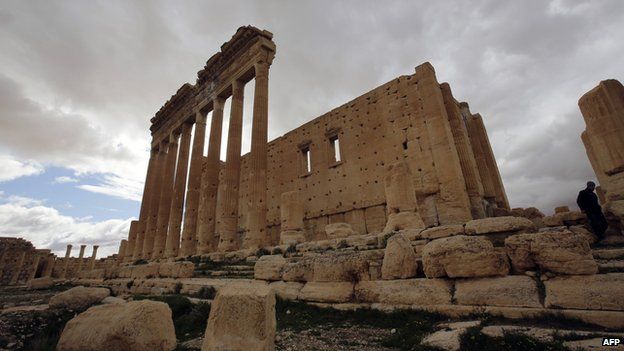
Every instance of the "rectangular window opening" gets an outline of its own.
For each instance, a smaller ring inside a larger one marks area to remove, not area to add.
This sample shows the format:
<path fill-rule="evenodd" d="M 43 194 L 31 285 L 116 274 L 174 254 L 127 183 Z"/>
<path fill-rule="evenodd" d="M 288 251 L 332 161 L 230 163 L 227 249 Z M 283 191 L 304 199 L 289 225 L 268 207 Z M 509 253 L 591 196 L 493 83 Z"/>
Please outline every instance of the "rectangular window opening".
<path fill-rule="evenodd" d="M 307 147 L 302 149 L 303 161 L 303 167 L 304 173 L 310 173 L 312 169 L 311 168 L 311 156 L 309 147 Z"/>
<path fill-rule="evenodd" d="M 331 146 L 333 159 L 333 163 L 336 163 L 341 162 L 341 159 L 340 144 L 338 136 L 333 136 L 335 137 L 331 137 L 329 141 Z"/>

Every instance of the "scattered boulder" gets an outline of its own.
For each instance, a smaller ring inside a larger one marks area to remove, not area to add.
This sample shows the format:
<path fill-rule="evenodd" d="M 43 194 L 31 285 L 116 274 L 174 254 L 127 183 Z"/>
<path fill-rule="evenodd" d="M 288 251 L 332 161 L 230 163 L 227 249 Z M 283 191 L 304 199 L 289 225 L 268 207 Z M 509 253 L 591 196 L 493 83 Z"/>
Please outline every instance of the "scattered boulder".
<path fill-rule="evenodd" d="M 429 228 L 421 232 L 419 236 L 423 239 L 427 239 L 431 240 L 458 235 L 464 235 L 464 226 L 462 225 L 450 224 L 452 225 L 446 225 Z"/>
<path fill-rule="evenodd" d="M 50 277 L 43 277 L 39 278 L 36 278 L 28 280 L 27 285 L 27 289 L 32 290 L 46 289 L 51 287 L 55 284 L 54 283 L 53 279 Z"/>
<path fill-rule="evenodd" d="M 543 271 L 558 274 L 594 274 L 598 272 L 598 267 L 592 255 L 587 239 L 582 235 L 566 230 L 544 232 L 533 234 L 521 234 L 508 237 L 505 241 L 505 247 L 512 264 L 514 272 L 519 273 L 538 267 Z"/>
<path fill-rule="evenodd" d="M 535 231 L 535 224 L 530 220 L 523 217 L 504 216 L 502 217 L 494 217 L 472 220 L 466 223 L 465 228 L 465 233 L 469 235 L 474 234 L 478 235 L 492 233 L 510 232 L 529 231 Z"/>
<path fill-rule="evenodd" d="M 272 351 L 275 347 L 274 343 L 276 330 L 275 303 L 276 301 L 274 292 L 267 284 L 247 283 L 234 283 L 220 288 L 212 305 L 201 351 Z"/>
<path fill-rule="evenodd" d="M 332 223 L 325 226 L 325 231 L 329 239 L 341 238 L 345 238 L 356 234 L 349 223 Z"/>
<path fill-rule="evenodd" d="M 406 230 L 408 229 L 425 228 L 425 225 L 419 214 L 417 212 L 407 211 L 402 211 L 404 212 L 392 213 L 389 214 L 387 223 L 382 233 L 390 233 L 394 231 Z"/>
<path fill-rule="evenodd" d="M 105 288 L 99 288 L 78 286 L 57 294 L 52 297 L 49 302 L 50 307 L 55 308 L 64 308 L 74 310 L 83 310 L 93 305 L 101 302 L 102 300 L 110 295 L 109 289 Z"/>
<path fill-rule="evenodd" d="M 381 268 L 382 279 L 386 280 L 411 278 L 417 275 L 418 264 L 416 255 L 412 246 L 408 239 L 403 234 L 396 234 L 388 239 Z"/>
<path fill-rule="evenodd" d="M 488 240 L 482 237 L 460 235 L 435 240 L 425 245 L 422 251 L 422 260 L 425 275 L 429 278 L 443 277 L 447 276 L 451 278 L 470 277 L 503 276 L 508 274 L 509 270 L 509 265 L 508 260 L 505 254 L 495 250 L 492 243 Z"/>
<path fill-rule="evenodd" d="M 273 281 L 277 281 L 282 279 L 282 270 L 286 263 L 285 258 L 281 255 L 264 255 L 259 258 L 254 267 L 254 279 Z"/>
<path fill-rule="evenodd" d="M 164 302 L 144 301 L 134 301 L 123 304 L 109 304 L 93 307 L 75 317 L 66 324 L 56 348 L 57 351 L 100 351 L 121 350 L 144 351 L 172 351 L 176 346 L 176 339 L 171 310 Z"/>

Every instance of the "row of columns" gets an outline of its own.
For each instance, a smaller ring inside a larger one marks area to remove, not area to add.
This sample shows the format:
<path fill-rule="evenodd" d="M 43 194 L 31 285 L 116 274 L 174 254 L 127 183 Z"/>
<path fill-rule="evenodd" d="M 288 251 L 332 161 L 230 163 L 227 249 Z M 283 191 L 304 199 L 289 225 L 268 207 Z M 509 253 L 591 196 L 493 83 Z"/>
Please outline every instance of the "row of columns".
<path fill-rule="evenodd" d="M 223 183 L 219 184 L 220 161 L 223 114 L 225 99 L 219 96 L 212 98 L 212 114 L 207 157 L 203 156 L 208 111 L 197 111 L 191 123 L 184 123 L 181 128 L 151 151 L 138 221 L 132 221 L 126 245 L 118 253 L 127 262 L 143 259 L 150 260 L 163 258 L 182 257 L 216 251 L 232 251 L 240 248 L 238 215 L 243 116 L 244 82 L 236 80 L 231 83 L 231 105 Z M 255 64 L 255 84 L 252 129 L 250 191 L 248 231 L 242 244 L 243 248 L 257 248 L 269 243 L 267 228 L 267 203 L 268 121 L 268 63 L 261 61 Z M 195 129 L 191 147 L 191 130 L 194 123 Z M 220 207 L 217 209 L 217 198 L 221 191 Z"/>

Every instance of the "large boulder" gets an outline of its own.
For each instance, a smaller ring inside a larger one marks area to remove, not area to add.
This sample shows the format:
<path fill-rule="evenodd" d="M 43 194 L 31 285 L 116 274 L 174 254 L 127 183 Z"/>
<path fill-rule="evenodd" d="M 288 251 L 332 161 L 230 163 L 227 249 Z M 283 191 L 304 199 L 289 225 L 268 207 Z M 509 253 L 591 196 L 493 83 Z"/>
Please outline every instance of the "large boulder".
<path fill-rule="evenodd" d="M 599 270 L 593 258 L 589 244 L 585 236 L 565 230 L 544 232 L 533 234 L 521 234 L 508 237 L 505 241 L 505 247 L 512 264 L 514 272 L 520 273 L 537 267 L 541 270 L 558 274 L 595 274 Z"/>
<path fill-rule="evenodd" d="M 370 280 L 370 262 L 382 260 L 383 251 L 372 251 L 328 252 L 322 255 L 314 257 L 313 280 L 319 282 L 340 282 L 344 281 L 351 282 L 366 280 Z"/>
<path fill-rule="evenodd" d="M 176 346 L 176 339 L 171 310 L 165 303 L 146 300 L 141 301 L 134 301 L 123 304 L 109 304 L 93 307 L 73 318 L 66 324 L 56 348 L 57 351 L 100 351 L 121 350 L 144 351 L 172 351 Z"/>
<path fill-rule="evenodd" d="M 447 276 L 451 278 L 470 277 L 503 276 L 508 274 L 509 270 L 509 264 L 506 255 L 495 250 L 492 243 L 487 239 L 480 237 L 462 235 L 452 236 L 452 237 L 437 239 L 425 245 L 422 251 L 422 258 L 424 273 L 429 278 L 443 277 Z"/>
<path fill-rule="evenodd" d="M 64 308 L 74 310 L 83 310 L 93 305 L 101 302 L 102 300 L 110 295 L 109 289 L 105 288 L 101 288 L 78 286 L 57 294 L 52 297 L 49 302 L 49 306 L 53 308 Z"/>
<path fill-rule="evenodd" d="M 325 226 L 325 231 L 328 239 L 345 238 L 356 234 L 352 228 L 350 224 L 346 223 L 338 222 L 340 223 L 332 223 Z"/>
<path fill-rule="evenodd" d="M 520 275 L 512 276 L 475 279 L 464 279 L 456 281 L 454 298 L 459 305 L 480 305 L 510 307 L 542 307 L 539 296 L 539 292 L 536 281 L 528 276 Z"/>
<path fill-rule="evenodd" d="M 421 228 L 425 228 L 425 225 L 423 221 L 418 212 L 404 211 L 405 212 L 392 213 L 388 215 L 388 222 L 384 228 L 383 233 L 389 233 L 394 231 L 398 231 L 410 229 Z"/>
<path fill-rule="evenodd" d="M 282 270 L 286 263 L 285 258 L 281 255 L 264 255 L 259 258 L 254 267 L 254 279 L 273 281 L 281 280 Z"/>
<path fill-rule="evenodd" d="M 27 285 L 27 289 L 32 290 L 46 289 L 51 287 L 55 284 L 54 283 L 53 279 L 50 277 L 44 277 L 40 278 L 36 278 L 28 280 Z"/>
<path fill-rule="evenodd" d="M 234 283 L 223 287 L 219 290 L 212 305 L 201 351 L 271 351 L 275 349 L 274 345 L 276 328 L 275 304 L 276 300 L 274 291 L 266 284 L 248 283 Z"/>
<path fill-rule="evenodd" d="M 411 278 L 416 276 L 418 267 L 417 257 L 409 240 L 402 234 L 396 234 L 388 239 L 384 255 L 381 271 L 382 279 L 386 280 Z"/>
<path fill-rule="evenodd" d="M 493 233 L 529 231 L 535 231 L 535 224 L 529 219 L 522 217 L 505 216 L 503 217 L 494 217 L 472 220 L 466 223 L 465 228 L 466 234 L 477 234 L 477 235 Z"/>

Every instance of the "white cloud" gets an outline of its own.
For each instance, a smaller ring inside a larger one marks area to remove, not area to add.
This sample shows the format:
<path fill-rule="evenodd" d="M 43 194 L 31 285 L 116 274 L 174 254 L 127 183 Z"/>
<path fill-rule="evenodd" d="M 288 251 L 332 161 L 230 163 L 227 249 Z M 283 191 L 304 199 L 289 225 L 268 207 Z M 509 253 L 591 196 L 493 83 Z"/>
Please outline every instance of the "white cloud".
<path fill-rule="evenodd" d="M 48 248 L 58 255 L 64 255 L 67 244 L 72 244 L 75 250 L 80 244 L 93 245 L 100 245 L 98 252 L 98 257 L 104 257 L 117 252 L 120 239 L 126 238 L 132 218 L 124 219 L 114 219 L 97 222 L 87 218 L 76 218 L 60 214 L 56 209 L 44 206 L 40 200 L 14 197 L 9 197 L 4 204 L 0 204 L 0 236 L 21 237 L 32 242 L 38 248 Z M 78 251 L 74 250 L 73 255 L 77 256 Z M 90 254 L 89 247 L 86 254 Z"/>
<path fill-rule="evenodd" d="M 67 176 L 59 176 L 54 179 L 53 183 L 59 184 L 70 183 L 74 183 L 79 181 L 78 179 Z"/>
<path fill-rule="evenodd" d="M 112 174 L 106 174 L 104 179 L 100 184 L 96 185 L 87 184 L 79 185 L 77 187 L 84 190 L 116 197 L 129 200 L 137 201 L 141 201 L 142 188 L 143 183 L 135 179 L 127 178 Z"/>
<path fill-rule="evenodd" d="M 0 182 L 10 181 L 24 176 L 36 175 L 42 173 L 44 170 L 43 166 L 37 162 L 31 161 L 30 160 L 24 161 L 19 161 L 8 155 L 0 155 L 0 165 L 3 165 L 0 169 Z"/>

